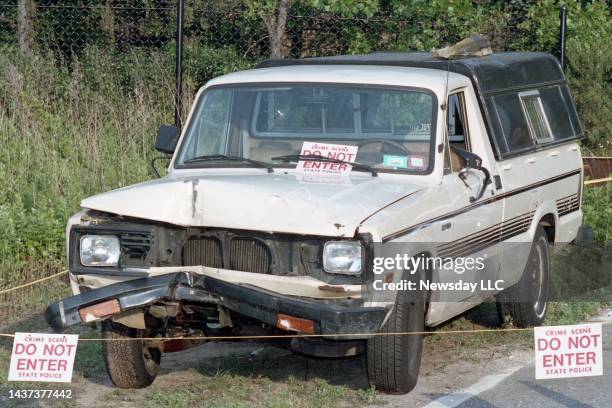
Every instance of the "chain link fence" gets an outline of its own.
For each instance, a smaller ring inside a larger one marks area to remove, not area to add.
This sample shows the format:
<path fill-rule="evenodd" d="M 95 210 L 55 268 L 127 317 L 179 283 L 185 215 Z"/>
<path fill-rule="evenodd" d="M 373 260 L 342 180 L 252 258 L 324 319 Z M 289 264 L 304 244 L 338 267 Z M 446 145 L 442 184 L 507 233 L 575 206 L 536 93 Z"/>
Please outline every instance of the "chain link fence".
<path fill-rule="evenodd" d="M 282 18 L 275 14 L 263 14 L 243 6 L 226 9 L 197 6 L 188 2 L 185 5 L 185 23 L 184 36 L 186 42 L 216 48 L 230 48 L 243 58 L 259 59 L 271 56 L 282 57 L 307 57 L 377 49 L 399 49 L 408 42 L 406 37 L 413 31 L 423 31 L 428 23 L 411 19 L 400 19 L 390 16 L 356 17 L 345 17 L 331 13 L 319 12 L 302 13 L 298 10 L 287 10 L 287 16 Z M 159 50 L 173 46 L 176 36 L 176 20 L 177 6 L 176 2 L 156 1 L 148 7 L 147 2 L 107 0 L 90 4 L 74 5 L 64 5 L 57 1 L 41 0 L 35 6 L 30 0 L 23 0 L 25 5 L 14 3 L 0 3 L 0 45 L 19 45 L 23 52 L 35 49 L 51 49 L 65 56 L 77 54 L 89 46 L 108 47 L 121 52 L 134 47 L 142 47 Z"/>
<path fill-rule="evenodd" d="M 134 6 L 132 2 L 107 1 L 103 2 L 78 2 L 82 5 L 68 5 L 52 0 L 41 0 L 35 4 L 30 1 L 0 4 L 0 41 L 3 45 L 18 44 L 22 51 L 49 49 L 65 55 L 77 54 L 89 46 L 112 47 L 119 51 L 134 47 L 149 47 L 160 48 L 174 40 L 176 15 L 174 6 L 169 5 L 162 7 Z"/>
<path fill-rule="evenodd" d="M 390 50 L 428 49 L 457 41 L 477 29 L 490 38 L 495 49 L 509 49 L 516 43 L 518 18 L 511 9 L 488 20 L 486 15 L 478 20 L 478 28 L 466 24 L 458 31 L 456 22 L 450 26 L 438 15 L 412 15 L 408 18 L 403 18 L 381 11 L 373 14 L 361 13 L 358 5 L 348 16 L 279 0 L 274 9 L 264 9 L 233 0 L 227 3 L 184 0 L 184 63 L 186 106 L 194 90 L 213 77 L 230 71 L 247 68 L 266 58 L 298 58 Z M 154 54 L 160 56 L 164 73 L 171 81 L 174 76 L 178 0 L 80 0 L 69 2 L 58 0 L 0 0 L 0 48 L 17 49 L 23 54 L 40 53 L 53 56 L 60 62 L 70 62 L 91 51 L 110 53 L 116 60 L 125 58 L 121 55 L 138 53 L 146 58 Z"/>
<path fill-rule="evenodd" d="M 476 27 L 467 27 L 462 31 L 453 30 L 438 16 L 412 16 L 407 19 L 385 14 L 345 16 L 310 8 L 289 7 L 285 10 L 260 11 L 240 3 L 214 7 L 197 1 L 185 1 L 184 36 L 187 45 L 231 50 L 240 58 L 256 61 L 268 57 L 306 57 L 386 50 L 426 49 L 459 40 Z M 177 1 L 155 0 L 81 0 L 72 5 L 56 0 L 13 0 L 9 3 L 0 1 L 0 45 L 18 45 L 22 51 L 41 50 L 52 50 L 63 58 L 77 55 L 89 47 L 98 47 L 119 52 L 123 52 L 136 48 L 173 52 L 176 36 Z M 502 15 L 505 21 L 481 21 L 478 28 L 490 37 L 496 50 L 512 47 L 510 38 L 517 35 L 517 26 L 511 13 Z"/>

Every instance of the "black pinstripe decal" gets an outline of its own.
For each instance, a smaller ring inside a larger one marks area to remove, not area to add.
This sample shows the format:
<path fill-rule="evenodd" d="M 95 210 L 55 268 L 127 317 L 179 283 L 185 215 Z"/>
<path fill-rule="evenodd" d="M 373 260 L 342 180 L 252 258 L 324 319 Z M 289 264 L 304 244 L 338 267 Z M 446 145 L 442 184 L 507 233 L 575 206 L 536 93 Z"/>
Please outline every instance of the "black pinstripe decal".
<path fill-rule="evenodd" d="M 534 211 L 515 217 L 509 220 L 495 225 L 478 232 L 451 242 L 445 243 L 438 246 L 438 256 L 443 257 L 459 257 L 469 255 L 487 247 L 503 241 L 527 231 L 533 219 L 535 211 Z"/>
<path fill-rule="evenodd" d="M 487 205 L 506 198 L 561 180 L 570 177 L 580 174 L 580 168 L 545 180 L 543 180 L 490 198 L 479 201 L 475 203 L 454 211 L 417 224 L 399 231 L 395 232 L 383 237 L 382 242 L 386 242 L 410 233 L 417 230 L 425 227 L 433 223 L 449 219 L 484 205 Z"/>
<path fill-rule="evenodd" d="M 579 210 L 580 204 L 578 193 L 556 200 L 556 205 L 559 216 L 562 216 L 570 213 Z"/>

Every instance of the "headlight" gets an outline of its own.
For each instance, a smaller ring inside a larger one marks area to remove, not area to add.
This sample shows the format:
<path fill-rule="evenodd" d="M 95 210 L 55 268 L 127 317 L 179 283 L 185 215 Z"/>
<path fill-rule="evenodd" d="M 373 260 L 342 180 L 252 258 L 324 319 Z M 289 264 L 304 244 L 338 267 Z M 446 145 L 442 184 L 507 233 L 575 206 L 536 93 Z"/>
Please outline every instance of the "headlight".
<path fill-rule="evenodd" d="M 117 266 L 120 254 L 120 246 L 118 237 L 109 235 L 86 235 L 81 237 L 80 242 L 80 256 L 81 264 L 85 266 Z"/>
<path fill-rule="evenodd" d="M 353 275 L 360 275 L 362 268 L 362 247 L 360 242 L 350 241 L 329 241 L 325 243 L 323 254 L 323 266 L 325 271 L 329 273 Z"/>

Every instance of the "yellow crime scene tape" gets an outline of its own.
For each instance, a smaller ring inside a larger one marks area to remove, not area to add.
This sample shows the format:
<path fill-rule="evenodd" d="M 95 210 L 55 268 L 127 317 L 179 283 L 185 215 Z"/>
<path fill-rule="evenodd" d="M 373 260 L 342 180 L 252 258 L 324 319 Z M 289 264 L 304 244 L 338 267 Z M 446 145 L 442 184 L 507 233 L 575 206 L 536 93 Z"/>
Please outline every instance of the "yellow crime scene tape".
<path fill-rule="evenodd" d="M 14 287 L 8 289 L 0 290 L 0 295 L 3 295 L 10 292 L 27 287 L 34 285 L 38 283 L 52 279 L 67 273 L 68 271 L 69 270 L 64 270 L 62 271 L 52 275 L 50 275 L 40 279 L 32 281 L 28 283 Z"/>
<path fill-rule="evenodd" d="M 463 330 L 435 331 L 394 332 L 388 333 L 381 333 L 329 334 L 300 334 L 278 335 L 229 336 L 201 336 L 179 337 L 166 338 L 160 337 L 144 337 L 122 338 L 93 338 L 87 337 L 83 338 L 79 337 L 78 341 L 174 341 L 179 340 L 188 341 L 205 340 L 209 341 L 230 340 L 248 340 L 306 338 L 337 337 L 364 336 L 390 336 L 413 335 L 442 334 L 479 333 L 533 331 L 533 328 L 504 328 L 500 329 L 485 329 Z M 15 334 L 10 334 L 0 333 L 0 337 L 15 337 Z"/>
<path fill-rule="evenodd" d="M 83 338 L 79 337 L 78 341 L 173 341 L 180 340 L 193 341 L 204 340 L 209 341 L 232 340 L 250 340 L 304 338 L 314 338 L 346 336 L 387 336 L 437 334 L 447 334 L 495 332 L 512 332 L 533 330 L 529 328 L 509 328 L 505 329 L 489 329 L 459 330 L 432 332 L 433 331 L 410 332 L 380 333 L 333 334 L 300 334 L 278 335 L 231 336 L 201 336 L 179 337 L 166 338 L 160 337 L 139 337 L 123 339 L 113 338 Z M 18 286 L 0 291 L 0 295 L 37 284 L 60 276 L 67 273 L 69 270 L 64 270 L 55 274 Z M 13 338 L 16 335 L 9 333 L 0 333 L 0 337 Z"/>
<path fill-rule="evenodd" d="M 481 333 L 502 332 L 516 332 L 534 330 L 531 328 L 507 328 L 503 329 L 480 329 L 468 330 L 430 331 L 382 333 L 365 333 L 343 334 L 300 334 L 278 335 L 227 336 L 200 336 L 178 337 L 167 338 L 159 337 L 145 337 L 125 338 L 121 339 L 117 338 L 83 338 L 79 337 L 78 341 L 82 342 L 91 341 L 174 341 L 178 340 L 189 341 L 193 341 L 204 340 L 209 341 L 232 340 L 265 340 L 299 338 L 311 338 L 361 336 L 389 336 L 412 335 L 439 334 Z M 68 272 L 68 270 L 64 270 L 55 274 L 18 286 L 0 291 L 0 295 L 39 283 L 62 275 Z M 0 333 L 0 337 L 13 338 L 16 335 L 9 333 Z"/>
<path fill-rule="evenodd" d="M 379 333 L 331 334 L 300 334 L 278 335 L 227 336 L 201 336 L 179 337 L 166 338 L 162 337 L 144 337 L 122 338 L 103 338 L 79 337 L 78 342 L 98 341 L 102 342 L 115 341 L 197 341 L 205 340 L 208 341 L 233 340 L 265 340 L 300 338 L 348 337 L 353 336 L 392 336 L 415 335 L 436 335 L 459 334 L 488 333 L 513 332 L 520 332 L 533 331 L 533 327 L 529 328 L 510 328 L 488 329 L 458 330 L 436 331 L 424 331 L 402 332 Z M 16 335 L 7 333 L 0 333 L 0 337 L 5 337 L 12 338 Z M 602 323 L 602 325 L 612 324 L 612 322 L 594 321 L 590 323 Z"/>
<path fill-rule="evenodd" d="M 451 330 L 447 331 L 431 331 L 409 332 L 377 333 L 334 334 L 300 334 L 278 335 L 231 336 L 201 336 L 179 337 L 168 338 L 156 337 L 140 337 L 124 339 L 112 338 L 79 338 L 79 341 L 166 341 L 185 340 L 189 341 L 204 340 L 208 341 L 229 340 L 250 340 L 304 338 L 340 337 L 357 336 L 400 336 L 404 335 L 449 334 L 493 333 L 510 332 L 533 331 L 533 328 L 502 328 L 498 329 Z M 57 273 L 31 282 L 7 289 L 0 290 L 1 295 L 58 277 L 68 272 L 67 269 Z M 612 181 L 612 177 L 607 178 L 584 181 L 584 185 L 597 184 Z M 12 338 L 16 335 L 8 333 L 0 333 L 0 337 L 5 337 Z M 610 322 L 602 322 L 602 324 L 610 324 Z"/>
<path fill-rule="evenodd" d="M 604 178 L 591 180 L 584 181 L 584 185 L 590 185 L 595 184 L 604 183 L 612 181 L 612 177 L 606 177 L 608 178 Z"/>

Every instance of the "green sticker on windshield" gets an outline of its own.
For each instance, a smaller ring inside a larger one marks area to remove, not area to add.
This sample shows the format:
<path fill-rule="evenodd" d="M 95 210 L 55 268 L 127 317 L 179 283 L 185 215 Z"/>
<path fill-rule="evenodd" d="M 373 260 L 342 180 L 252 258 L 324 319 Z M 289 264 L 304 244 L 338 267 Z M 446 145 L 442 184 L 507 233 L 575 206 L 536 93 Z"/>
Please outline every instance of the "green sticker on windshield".
<path fill-rule="evenodd" d="M 383 158 L 383 163 L 385 166 L 399 168 L 407 168 L 408 166 L 408 159 L 406 156 L 384 155 Z"/>

